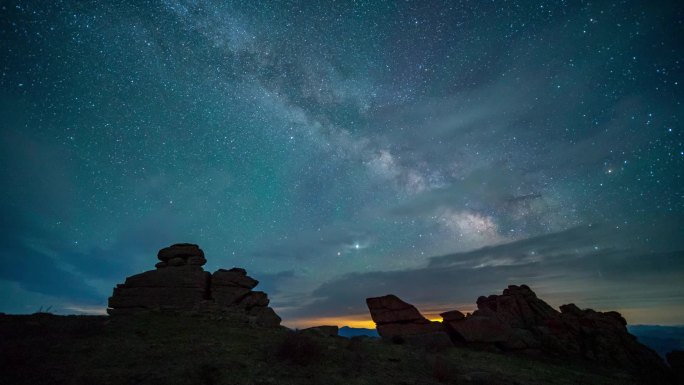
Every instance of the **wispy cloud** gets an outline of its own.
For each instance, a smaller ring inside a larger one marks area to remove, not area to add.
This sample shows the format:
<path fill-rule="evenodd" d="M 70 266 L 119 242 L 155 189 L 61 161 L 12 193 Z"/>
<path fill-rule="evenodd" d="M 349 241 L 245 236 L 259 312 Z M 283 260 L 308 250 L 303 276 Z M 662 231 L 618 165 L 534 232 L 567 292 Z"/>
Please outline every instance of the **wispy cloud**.
<path fill-rule="evenodd" d="M 684 280 L 681 267 L 684 249 L 656 252 L 640 249 L 627 249 L 611 247 L 611 241 L 619 242 L 620 237 L 608 228 L 583 226 L 559 232 L 476 250 L 431 258 L 427 266 L 416 269 L 349 274 L 323 284 L 313 292 L 314 301 L 305 306 L 288 310 L 284 316 L 299 318 L 315 316 L 341 317 L 347 314 L 360 314 L 366 311 L 364 298 L 393 293 L 421 307 L 446 309 L 463 303 L 473 303 L 478 296 L 496 293 L 510 284 L 527 284 L 532 286 L 541 297 L 555 305 L 574 301 L 585 307 L 628 309 L 651 306 L 653 311 L 670 306 L 684 298 L 684 287 L 677 283 Z M 624 279 L 631 281 L 629 289 L 624 288 Z"/>

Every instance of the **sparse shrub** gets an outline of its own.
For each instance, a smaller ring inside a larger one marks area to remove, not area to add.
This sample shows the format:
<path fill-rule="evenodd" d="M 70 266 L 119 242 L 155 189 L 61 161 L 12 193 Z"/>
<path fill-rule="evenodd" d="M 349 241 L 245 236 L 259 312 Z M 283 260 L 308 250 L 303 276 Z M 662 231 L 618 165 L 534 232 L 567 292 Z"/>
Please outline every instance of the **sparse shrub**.
<path fill-rule="evenodd" d="M 298 332 L 289 332 L 278 347 L 276 355 L 280 360 L 299 365 L 307 365 L 319 358 L 322 353 L 322 348 L 319 343 L 309 336 Z"/>

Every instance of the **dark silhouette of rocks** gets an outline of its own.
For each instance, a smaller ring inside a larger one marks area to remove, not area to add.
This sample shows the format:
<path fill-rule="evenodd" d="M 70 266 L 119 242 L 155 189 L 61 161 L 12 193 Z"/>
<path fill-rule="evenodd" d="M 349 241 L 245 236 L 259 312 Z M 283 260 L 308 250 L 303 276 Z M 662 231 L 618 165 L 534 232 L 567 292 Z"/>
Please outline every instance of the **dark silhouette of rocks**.
<path fill-rule="evenodd" d="M 439 322 L 432 322 L 426 319 L 414 306 L 407 303 L 393 295 L 385 295 L 387 296 L 372 298 L 367 298 L 366 302 L 371 314 L 371 316 L 376 325 L 378 332 L 383 338 L 389 338 L 396 342 L 406 342 L 419 345 L 429 345 L 433 347 L 447 346 L 451 345 L 449 338 Z"/>
<path fill-rule="evenodd" d="M 667 379 L 669 371 L 662 359 L 653 351 L 640 343 L 627 331 L 625 319 L 617 312 L 599 312 L 589 309 L 581 310 L 575 304 L 562 305 L 559 312 L 542 300 L 526 285 L 517 286 L 511 285 L 500 294 L 477 298 L 477 310 L 465 316 L 457 310 L 442 313 L 443 323 L 431 323 L 420 314 L 415 307 L 392 295 L 367 299 L 367 304 L 380 336 L 388 340 L 431 334 L 441 331 L 447 333 L 454 345 L 483 347 L 496 350 L 540 353 L 561 357 L 576 357 L 611 366 L 626 368 L 644 375 Z"/>
<path fill-rule="evenodd" d="M 453 310 L 451 311 L 445 312 L 440 314 L 444 321 L 456 321 L 461 320 L 465 318 L 464 314 L 457 310 Z"/>
<path fill-rule="evenodd" d="M 213 314 L 229 313 L 248 322 L 263 326 L 279 326 L 281 318 L 269 306 L 269 300 L 266 293 L 252 290 L 259 282 L 248 276 L 245 270 L 240 268 L 220 269 L 212 274 L 203 270 L 202 266 L 206 263 L 204 253 L 197 245 L 182 243 L 161 249 L 157 255 L 161 262 L 155 265 L 156 269 L 137 274 L 126 278 L 125 283 L 116 286 L 109 300 L 108 314 L 113 315 L 120 315 L 154 311 L 190 312 Z"/>

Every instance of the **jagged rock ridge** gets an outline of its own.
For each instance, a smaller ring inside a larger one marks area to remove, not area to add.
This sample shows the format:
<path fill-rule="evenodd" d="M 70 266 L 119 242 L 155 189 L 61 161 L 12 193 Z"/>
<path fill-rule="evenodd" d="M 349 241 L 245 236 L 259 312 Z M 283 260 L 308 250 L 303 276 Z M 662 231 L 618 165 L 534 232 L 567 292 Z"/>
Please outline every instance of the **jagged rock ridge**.
<path fill-rule="evenodd" d="M 559 312 L 542 300 L 526 285 L 517 286 L 511 285 L 500 294 L 477 298 L 477 310 L 465 316 L 457 310 L 442 313 L 443 321 L 439 326 L 415 326 L 425 325 L 423 316 L 411 305 L 392 295 L 366 299 L 368 307 L 381 337 L 396 340 L 398 335 L 407 340 L 421 340 L 419 336 L 441 332 L 448 334 L 453 344 L 460 346 L 488 346 L 505 351 L 539 352 L 558 356 L 579 357 L 603 364 L 611 365 L 649 374 L 658 373 L 667 376 L 668 369 L 661 358 L 653 351 L 640 343 L 627 331 L 625 319 L 617 312 L 599 312 L 589 309 L 581 310 L 575 304 L 562 305 Z M 388 311 L 388 304 L 403 304 L 394 311 Z"/>
<path fill-rule="evenodd" d="M 126 278 L 125 283 L 116 286 L 109 300 L 108 314 L 113 315 L 132 314 L 153 311 L 166 311 L 212 313 L 228 312 L 242 317 L 249 322 L 264 326 L 279 326 L 281 319 L 272 308 L 268 307 L 269 301 L 266 293 L 252 290 L 259 282 L 248 276 L 245 270 L 240 268 L 220 269 L 212 274 L 203 270 L 202 266 L 206 263 L 204 253 L 197 245 L 182 243 L 161 249 L 158 254 L 160 262 L 155 265 L 156 269 L 137 274 Z"/>

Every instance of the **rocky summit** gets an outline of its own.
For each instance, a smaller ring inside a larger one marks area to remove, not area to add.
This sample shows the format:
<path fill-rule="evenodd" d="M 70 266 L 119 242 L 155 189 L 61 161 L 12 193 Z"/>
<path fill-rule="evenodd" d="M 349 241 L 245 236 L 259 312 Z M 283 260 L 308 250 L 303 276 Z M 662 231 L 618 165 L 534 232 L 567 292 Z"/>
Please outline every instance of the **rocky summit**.
<path fill-rule="evenodd" d="M 513 351 L 562 357 L 573 357 L 611 366 L 623 368 L 649 376 L 668 376 L 668 369 L 663 361 L 655 352 L 638 342 L 636 338 L 627 331 L 625 319 L 616 311 L 600 312 L 589 309 L 582 310 L 573 304 L 562 305 L 559 312 L 542 300 L 526 285 L 517 286 L 511 285 L 500 294 L 477 298 L 477 311 L 465 315 L 457 310 L 442 313 L 443 323 L 431 323 L 422 316 L 415 307 L 392 295 L 367 299 L 367 304 L 380 336 L 391 341 L 424 341 L 424 336 L 432 338 L 437 333 L 446 333 L 454 345 L 480 347 L 504 351 Z"/>
<path fill-rule="evenodd" d="M 187 312 L 211 314 L 228 313 L 238 316 L 248 322 L 263 326 L 278 326 L 282 320 L 269 305 L 267 293 L 251 290 L 258 285 L 258 281 L 248 276 L 245 270 L 240 268 L 220 269 L 212 274 L 203 270 L 202 266 L 206 263 L 204 252 L 196 244 L 180 243 L 161 249 L 158 253 L 159 262 L 155 265 L 156 269 L 128 277 L 123 284 L 119 284 L 115 287 L 107 310 L 110 315 L 121 315 L 145 312 Z"/>

